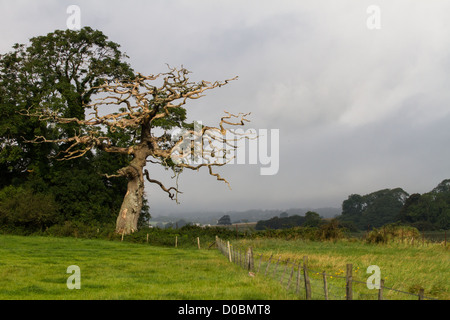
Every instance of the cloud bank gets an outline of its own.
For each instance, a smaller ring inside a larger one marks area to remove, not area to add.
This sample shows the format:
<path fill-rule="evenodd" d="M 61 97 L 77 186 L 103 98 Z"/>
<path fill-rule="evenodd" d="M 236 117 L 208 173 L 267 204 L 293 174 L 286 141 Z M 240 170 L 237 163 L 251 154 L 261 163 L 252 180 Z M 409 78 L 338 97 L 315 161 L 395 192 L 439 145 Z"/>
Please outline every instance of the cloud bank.
<path fill-rule="evenodd" d="M 261 177 L 259 165 L 231 165 L 218 170 L 231 182 L 232 191 L 205 172 L 187 172 L 180 177 L 181 205 L 177 206 L 154 186 L 148 186 L 147 193 L 152 213 L 191 210 L 245 210 L 253 208 L 280 208 L 338 206 L 352 193 L 364 194 L 384 188 L 402 187 L 408 192 L 427 192 L 444 179 L 450 177 L 450 107 L 450 23 L 447 16 L 450 6 L 448 1 L 346 1 L 142 1 L 64 1 L 13 1 L 0 4 L 0 25 L 3 32 L 0 41 L 0 52 L 7 52 L 15 42 L 24 43 L 31 37 L 66 28 L 67 6 L 77 4 L 81 9 L 81 23 L 102 31 L 131 57 L 129 61 L 135 70 L 145 74 L 154 74 L 166 70 L 166 63 L 172 66 L 183 66 L 192 71 L 193 80 L 223 80 L 238 75 L 239 79 L 191 104 L 188 110 L 191 119 L 216 125 L 225 110 L 232 112 L 252 112 L 250 127 L 257 129 L 279 129 L 280 168 L 276 175 Z M 380 30 L 367 29 L 367 8 L 374 3 L 380 8 Z M 173 184 L 169 173 L 149 166 L 149 171 L 154 177 Z"/>

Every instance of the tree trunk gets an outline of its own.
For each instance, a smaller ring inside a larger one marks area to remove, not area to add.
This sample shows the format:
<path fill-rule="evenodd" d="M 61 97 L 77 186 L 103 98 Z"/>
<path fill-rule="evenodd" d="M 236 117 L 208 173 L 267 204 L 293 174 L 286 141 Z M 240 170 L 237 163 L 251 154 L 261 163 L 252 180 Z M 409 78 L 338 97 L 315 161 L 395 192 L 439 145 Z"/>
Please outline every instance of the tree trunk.
<path fill-rule="evenodd" d="M 122 233 L 127 234 L 137 231 L 139 217 L 143 206 L 144 184 L 143 168 L 144 168 L 146 162 L 144 157 L 135 157 L 128 167 L 121 169 L 122 173 L 127 177 L 128 181 L 127 191 L 125 196 L 118 216 L 116 222 L 116 232 L 122 234 Z"/>

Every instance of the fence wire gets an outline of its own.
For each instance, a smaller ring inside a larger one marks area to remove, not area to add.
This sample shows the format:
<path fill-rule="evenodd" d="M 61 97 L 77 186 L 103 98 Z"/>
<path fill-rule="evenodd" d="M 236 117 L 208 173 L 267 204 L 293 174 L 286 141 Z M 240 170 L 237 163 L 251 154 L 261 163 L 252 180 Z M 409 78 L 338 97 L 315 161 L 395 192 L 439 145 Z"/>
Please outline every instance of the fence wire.
<path fill-rule="evenodd" d="M 346 276 L 340 276 L 338 272 L 328 272 L 311 269 L 304 260 L 294 261 L 286 260 L 282 260 L 280 256 L 265 256 L 262 254 L 255 254 L 251 248 L 237 248 L 216 237 L 216 244 L 218 249 L 231 262 L 259 276 L 270 278 L 277 281 L 291 293 L 295 294 L 299 299 L 322 300 L 390 300 L 386 297 L 387 291 L 392 291 L 402 295 L 400 296 L 395 296 L 396 300 L 409 300 L 413 299 L 426 300 L 437 300 L 437 299 L 424 296 L 422 291 L 417 294 L 403 291 L 383 286 L 384 282 L 381 283 L 380 289 L 369 289 L 366 282 L 355 280 Z"/>

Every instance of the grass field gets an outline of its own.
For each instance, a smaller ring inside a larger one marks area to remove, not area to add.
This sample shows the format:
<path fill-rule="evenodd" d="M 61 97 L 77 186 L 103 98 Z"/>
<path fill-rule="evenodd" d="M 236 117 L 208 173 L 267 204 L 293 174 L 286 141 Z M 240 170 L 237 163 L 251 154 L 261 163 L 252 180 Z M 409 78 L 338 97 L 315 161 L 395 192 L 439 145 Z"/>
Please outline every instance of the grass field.
<path fill-rule="evenodd" d="M 370 265 L 378 265 L 386 287 L 405 292 L 417 294 L 419 289 L 423 288 L 427 297 L 443 300 L 450 300 L 450 251 L 439 244 L 432 244 L 412 246 L 397 244 L 369 244 L 359 241 L 318 242 L 310 241 L 292 240 L 288 241 L 276 239 L 257 239 L 255 240 L 242 240 L 232 242 L 235 246 L 244 248 L 252 247 L 254 252 L 255 264 L 258 262 L 259 254 L 263 254 L 263 259 L 268 259 L 272 254 L 275 261 L 279 256 L 282 260 L 301 261 L 304 256 L 308 256 L 308 263 L 313 280 L 315 275 L 314 271 L 322 273 L 324 270 L 329 276 L 329 282 L 343 288 L 345 284 L 345 270 L 348 263 L 353 264 L 353 279 L 365 283 L 356 285 L 353 288 L 361 293 L 360 298 L 364 299 L 364 295 L 378 296 L 376 290 L 368 290 L 366 285 L 367 279 L 371 274 L 365 272 Z M 417 297 L 391 290 L 384 290 L 385 299 L 417 299 Z M 323 284 L 321 276 L 316 275 L 317 286 L 314 290 L 322 292 Z M 343 298 L 345 291 L 340 289 L 337 298 Z"/>
<path fill-rule="evenodd" d="M 5 300 L 15 299 L 40 300 L 53 299 L 126 300 L 124 299 L 163 300 L 206 300 L 210 299 L 221 300 L 263 300 L 267 299 L 286 300 L 295 298 L 275 283 L 256 277 L 250 277 L 247 272 L 228 262 L 217 250 L 168 248 L 114 241 L 67 238 L 39 237 L 28 237 L 5 235 L 0 235 L 0 299 Z M 68 289 L 67 281 L 71 274 L 66 272 L 70 265 L 77 265 L 80 269 L 81 289 Z"/>
<path fill-rule="evenodd" d="M 48 237 L 27 237 L 7 235 L 0 235 L 0 300 L 19 299 L 56 299 L 121 300 L 132 299 L 155 300 L 287 300 L 300 298 L 291 292 L 287 292 L 277 279 L 260 275 L 251 278 L 246 271 L 231 263 L 215 249 L 173 248 L 115 241 Z M 353 279 L 364 283 L 369 275 L 365 272 L 369 265 L 379 265 L 386 287 L 415 294 L 423 287 L 426 296 L 443 300 L 450 300 L 450 252 L 437 244 L 412 247 L 398 244 L 372 245 L 357 241 L 322 242 L 272 239 L 231 241 L 235 247 L 253 247 L 256 264 L 260 253 L 266 259 L 271 255 L 282 260 L 299 261 L 306 255 L 308 259 L 313 288 L 313 293 L 322 290 L 321 278 L 312 271 L 326 271 L 329 276 L 331 298 L 340 299 L 344 294 L 344 271 L 347 263 L 353 263 Z M 67 288 L 67 279 L 72 275 L 66 271 L 70 265 L 79 265 L 81 273 L 81 290 Z M 416 297 L 391 290 L 384 290 L 385 299 L 416 299 Z M 364 299 L 364 295 L 376 295 L 375 291 L 369 292 L 364 284 L 354 285 L 358 299 Z"/>

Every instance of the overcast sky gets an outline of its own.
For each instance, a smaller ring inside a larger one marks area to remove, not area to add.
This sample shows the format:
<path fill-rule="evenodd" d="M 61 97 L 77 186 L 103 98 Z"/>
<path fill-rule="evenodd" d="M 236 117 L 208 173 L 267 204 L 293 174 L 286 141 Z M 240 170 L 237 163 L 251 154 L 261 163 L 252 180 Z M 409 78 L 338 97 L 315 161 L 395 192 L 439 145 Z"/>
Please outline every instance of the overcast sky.
<path fill-rule="evenodd" d="M 273 130 L 279 128 L 279 171 L 273 175 L 260 175 L 261 164 L 232 164 L 217 170 L 231 182 L 232 190 L 203 171 L 186 173 L 180 176 L 181 204 L 177 205 L 154 185 L 149 185 L 146 190 L 152 214 L 189 211 L 211 211 L 339 206 L 351 193 L 365 194 L 382 189 L 401 187 L 409 193 L 426 193 L 450 176 L 450 1 L 377 0 L 246 1 L 189 0 L 183 1 L 102 1 L 18 0 L 0 2 L 0 53 L 9 51 L 14 43 L 26 43 L 29 38 L 67 27 L 67 6 L 74 4 L 81 8 L 81 25 L 100 30 L 111 40 L 120 44 L 134 70 L 149 75 L 167 71 L 166 65 L 183 66 L 192 71 L 192 80 L 223 80 L 239 75 L 238 80 L 208 92 L 207 96 L 187 106 L 190 119 L 216 126 L 224 110 L 232 112 L 252 112 L 248 128 Z M 169 186 L 174 184 L 169 172 L 148 166 L 149 173 Z M 367 22 L 376 23 L 376 12 L 366 10 L 372 5 L 379 7 L 380 29 L 369 29 Z"/>

